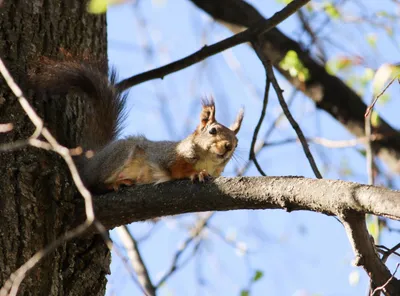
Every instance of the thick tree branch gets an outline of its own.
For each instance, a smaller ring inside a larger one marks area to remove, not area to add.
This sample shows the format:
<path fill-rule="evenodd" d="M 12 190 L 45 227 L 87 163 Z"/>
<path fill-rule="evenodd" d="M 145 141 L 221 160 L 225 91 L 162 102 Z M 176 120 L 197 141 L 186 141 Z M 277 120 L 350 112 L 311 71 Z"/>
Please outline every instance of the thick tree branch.
<path fill-rule="evenodd" d="M 222 211 L 244 209 L 284 209 L 288 211 L 301 210 L 313 211 L 331 215 L 343 216 L 347 212 L 368 213 L 400 220 L 400 192 L 378 187 L 336 180 L 320 180 L 297 177 L 245 177 L 227 178 L 221 177 L 208 184 L 193 184 L 188 181 L 178 181 L 155 185 L 145 185 L 120 189 L 120 191 L 94 197 L 95 211 L 96 217 L 109 229 L 133 222 L 159 217 L 193 212 L 212 211 Z M 83 202 L 75 215 L 77 224 L 85 219 Z"/>
<path fill-rule="evenodd" d="M 339 121 L 352 133 L 357 137 L 364 137 L 364 114 L 367 108 L 358 95 L 338 78 L 327 73 L 324 67 L 311 58 L 309 53 L 301 48 L 300 44 L 289 38 L 276 28 L 273 28 L 261 36 L 261 38 L 264 54 L 271 60 L 274 65 L 295 87 L 299 89 L 316 102 L 317 107 L 326 111 Z M 228 27 L 232 32 L 237 33 L 251 27 L 265 18 L 252 6 L 246 2 L 241 0 L 221 0 L 217 1 L 199 0 L 190 0 L 197 6 Z M 400 134 L 382 119 L 380 126 L 373 132 L 386 135 L 387 137 L 374 143 L 374 148 L 377 149 L 377 154 L 388 166 L 392 170 L 396 172 L 400 172 Z M 301 81 L 295 77 L 291 77 L 290 74 L 279 67 L 279 63 L 284 57 L 289 50 L 296 51 L 299 58 L 305 67 L 309 70 L 310 78 L 306 83 Z"/>
<path fill-rule="evenodd" d="M 382 286 L 386 284 L 384 289 L 390 295 L 399 295 L 400 291 L 400 283 L 398 279 L 393 278 L 389 270 L 384 263 L 379 257 L 375 247 L 373 239 L 369 234 L 366 226 L 365 215 L 358 213 L 349 212 L 343 217 L 342 221 L 356 257 L 354 265 L 363 267 L 371 279 L 375 286 Z M 388 282 L 389 278 L 392 281 Z"/>

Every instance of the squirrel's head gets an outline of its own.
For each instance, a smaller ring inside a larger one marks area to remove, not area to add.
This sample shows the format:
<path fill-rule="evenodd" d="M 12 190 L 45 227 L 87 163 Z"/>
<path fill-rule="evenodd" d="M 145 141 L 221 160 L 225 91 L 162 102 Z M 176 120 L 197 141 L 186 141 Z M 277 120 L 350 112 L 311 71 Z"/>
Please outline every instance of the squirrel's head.
<path fill-rule="evenodd" d="M 219 164 L 228 162 L 237 146 L 238 142 L 236 135 L 240 129 L 244 114 L 243 109 L 240 110 L 234 123 L 229 128 L 217 122 L 215 118 L 215 105 L 214 100 L 211 98 L 202 100 L 202 110 L 200 116 L 200 122 L 195 132 L 195 136 L 193 140 L 194 144 L 201 150 L 200 153 L 202 152 L 207 153 L 207 159 L 211 158 L 212 161 Z"/>

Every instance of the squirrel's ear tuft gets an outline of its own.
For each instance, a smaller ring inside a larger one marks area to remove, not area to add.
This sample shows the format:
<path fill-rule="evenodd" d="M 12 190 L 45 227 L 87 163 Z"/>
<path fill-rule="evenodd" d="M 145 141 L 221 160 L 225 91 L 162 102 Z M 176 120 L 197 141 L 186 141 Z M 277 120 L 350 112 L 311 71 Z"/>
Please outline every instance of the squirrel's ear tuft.
<path fill-rule="evenodd" d="M 239 112 L 234 123 L 230 126 L 230 128 L 236 135 L 239 132 L 244 115 L 244 110 L 242 107 Z"/>
<path fill-rule="evenodd" d="M 202 106 L 203 104 L 202 110 L 200 116 L 200 124 L 201 128 L 203 128 L 209 124 L 213 123 L 216 121 L 215 118 L 215 105 L 214 100 L 211 96 L 210 98 L 206 98 L 202 99 Z"/>

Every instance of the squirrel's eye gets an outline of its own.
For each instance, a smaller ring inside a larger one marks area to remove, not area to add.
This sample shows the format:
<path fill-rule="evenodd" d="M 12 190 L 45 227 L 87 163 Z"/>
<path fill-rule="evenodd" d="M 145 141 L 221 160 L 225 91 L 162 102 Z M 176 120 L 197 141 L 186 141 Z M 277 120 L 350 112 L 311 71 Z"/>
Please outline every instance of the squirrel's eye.
<path fill-rule="evenodd" d="M 211 128 L 209 131 L 210 134 L 215 135 L 217 132 L 216 128 Z"/>

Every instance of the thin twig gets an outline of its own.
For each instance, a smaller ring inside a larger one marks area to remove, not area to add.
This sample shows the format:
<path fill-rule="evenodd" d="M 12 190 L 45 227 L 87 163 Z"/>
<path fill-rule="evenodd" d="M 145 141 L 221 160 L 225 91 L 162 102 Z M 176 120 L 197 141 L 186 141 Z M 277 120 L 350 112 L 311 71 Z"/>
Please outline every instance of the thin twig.
<path fill-rule="evenodd" d="M 254 254 L 255 252 L 251 250 L 248 250 L 247 247 L 241 246 L 240 242 L 227 238 L 221 230 L 216 227 L 212 225 L 209 225 L 208 228 L 211 231 L 215 234 L 223 241 L 229 245 L 233 247 L 243 253 L 250 254 Z"/>
<path fill-rule="evenodd" d="M 371 137 L 372 131 L 371 117 L 372 113 L 368 112 L 368 114 L 365 118 L 365 135 L 368 139 L 366 145 L 366 164 L 367 168 L 368 184 L 370 185 L 374 185 L 375 181 L 374 174 L 374 153 L 372 145 Z"/>
<path fill-rule="evenodd" d="M 395 228 L 387 226 L 386 225 L 386 229 L 390 232 L 393 232 L 400 233 L 400 229 Z"/>
<path fill-rule="evenodd" d="M 263 64 L 266 70 L 274 88 L 283 111 L 289 122 L 295 131 L 301 143 L 306 156 L 314 173 L 317 178 L 322 179 L 322 176 L 318 169 L 318 168 L 312 155 L 307 142 L 303 133 L 298 124 L 293 117 L 290 112 L 283 96 L 283 92 L 278 83 L 274 74 L 274 73 L 271 61 L 265 57 L 263 52 L 257 42 L 254 46 L 256 52 Z"/>
<path fill-rule="evenodd" d="M 374 134 L 369 137 L 362 137 L 354 139 L 346 140 L 332 140 L 318 137 L 312 138 L 306 138 L 306 142 L 316 144 L 329 148 L 347 148 L 354 147 L 360 144 L 366 143 L 369 139 L 373 141 L 381 140 L 384 136 L 379 134 Z M 299 142 L 298 138 L 290 138 L 282 140 L 273 142 L 268 142 L 264 143 L 263 147 L 268 147 L 281 145 Z"/>
<path fill-rule="evenodd" d="M 145 296 L 149 296 L 142 286 L 139 282 L 139 280 L 135 277 L 135 273 L 130 270 L 130 265 L 127 260 L 123 255 L 118 246 L 114 245 L 114 244 L 109 237 L 107 229 L 97 220 L 94 221 L 95 225 L 103 239 L 106 245 L 110 251 L 113 250 L 117 256 L 121 259 L 125 268 L 131 276 L 131 277 L 133 281 L 144 295 Z"/>
<path fill-rule="evenodd" d="M 305 14 L 300 8 L 297 13 L 297 14 L 305 32 L 308 34 L 311 40 L 310 44 L 307 46 L 307 50 L 310 50 L 310 48 L 314 43 L 316 47 L 320 54 L 319 56 L 317 53 L 317 57 L 320 58 L 321 61 L 324 65 L 328 59 L 325 51 L 324 50 L 323 46 L 318 38 L 317 33 L 312 27 L 310 23 L 309 19 L 307 19 Z"/>
<path fill-rule="evenodd" d="M 183 253 L 188 247 L 193 240 L 198 237 L 207 225 L 207 224 L 213 216 L 214 216 L 215 212 L 211 212 L 206 215 L 206 216 L 201 218 L 196 224 L 191 231 L 191 233 L 189 237 L 185 240 L 180 248 L 176 252 L 169 269 L 156 285 L 155 287 L 156 289 L 160 287 L 180 266 L 178 266 L 178 261 L 181 256 Z"/>
<path fill-rule="evenodd" d="M 142 258 L 137 242 L 127 227 L 126 225 L 115 228 L 126 250 L 132 266 L 136 273 L 140 284 L 149 296 L 156 296 L 156 290 L 151 280 L 146 266 Z"/>
<path fill-rule="evenodd" d="M 13 124 L 11 123 L 8 123 L 4 124 L 0 124 L 0 133 L 6 133 L 12 130 L 13 128 Z"/>
<path fill-rule="evenodd" d="M 254 131 L 252 140 L 250 148 L 249 159 L 253 161 L 256 167 L 262 176 L 266 176 L 260 165 L 257 160 L 255 153 L 255 145 L 257 140 L 258 134 L 265 116 L 268 103 L 269 93 L 271 82 L 267 73 L 266 71 L 266 80 L 263 104 L 260 117 Z"/>
<path fill-rule="evenodd" d="M 386 261 L 391 254 L 396 253 L 396 252 L 400 247 L 400 243 L 397 244 L 393 247 L 385 252 L 385 253 L 382 258 L 382 261 L 385 262 L 386 262 Z"/>
<path fill-rule="evenodd" d="M 249 28 L 244 31 L 209 46 L 205 46 L 196 52 L 186 57 L 179 60 L 158 68 L 136 75 L 121 81 L 116 86 L 120 91 L 125 90 L 133 86 L 146 81 L 158 78 L 162 78 L 167 75 L 183 69 L 201 61 L 206 58 L 221 52 L 227 49 L 243 43 L 251 41 L 254 37 L 267 32 L 275 27 L 310 1 L 311 0 L 294 0 L 281 10 L 275 13 L 272 17 L 267 20 L 263 19 L 254 26 Z"/>
<path fill-rule="evenodd" d="M 0 145 L 0 152 L 4 152 L 9 151 L 20 149 L 24 147 L 29 145 L 30 144 L 29 140 L 18 140 L 13 142 Z"/>
<path fill-rule="evenodd" d="M 363 116 L 367 117 L 372 111 L 377 101 L 386 91 L 395 80 L 399 78 L 397 76 L 391 79 L 391 80 L 385 87 L 376 97 L 377 98 L 373 99 L 371 103 L 366 110 L 365 115 Z"/>
<path fill-rule="evenodd" d="M 284 116 L 283 110 L 270 126 L 264 136 L 263 140 L 258 143 L 254 148 L 255 154 L 256 157 L 261 151 L 264 146 L 265 143 L 272 134 L 272 133 L 275 129 L 277 127 L 278 123 Z M 246 161 L 246 163 L 242 166 L 244 167 L 238 168 L 236 170 L 237 176 L 243 176 L 244 174 L 248 169 L 250 167 L 251 161 Z M 288 101 L 288 105 L 290 106 L 294 100 L 295 97 L 298 92 L 299 91 L 295 90 L 290 97 Z"/>
<path fill-rule="evenodd" d="M 374 152 L 372 143 L 371 139 L 372 129 L 372 124 L 371 120 L 372 116 L 372 112 L 370 112 L 378 98 L 383 92 L 374 100 L 372 97 L 372 101 L 370 107 L 368 107 L 365 114 L 364 123 L 365 135 L 368 139 L 366 143 L 366 168 L 368 180 L 368 185 L 375 185 L 374 159 Z M 375 283 L 371 279 L 369 289 L 370 295 L 374 295 L 372 294 L 376 293 L 371 291 L 377 291 Z M 376 216 L 371 217 L 374 221 L 371 223 L 378 223 Z M 378 226 L 377 234 L 378 240 L 380 231 Z M 386 90 L 388 86 L 384 89 Z M 386 261 L 381 260 L 384 262 Z"/>
<path fill-rule="evenodd" d="M 375 248 L 376 246 L 378 252 L 384 255 L 390 250 L 390 249 L 385 246 L 381 245 L 375 245 Z M 400 254 L 397 252 L 393 251 L 392 255 L 393 254 L 394 254 L 400 257 Z"/>
<path fill-rule="evenodd" d="M 400 263 L 398 263 L 395 270 L 393 274 L 387 281 L 385 284 L 379 287 L 375 288 L 371 294 L 371 296 L 374 296 L 375 293 L 381 291 L 381 290 L 385 290 L 386 286 L 391 282 L 389 281 L 392 281 L 399 267 Z"/>

